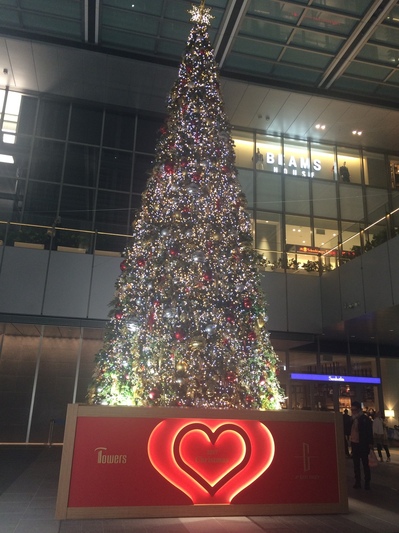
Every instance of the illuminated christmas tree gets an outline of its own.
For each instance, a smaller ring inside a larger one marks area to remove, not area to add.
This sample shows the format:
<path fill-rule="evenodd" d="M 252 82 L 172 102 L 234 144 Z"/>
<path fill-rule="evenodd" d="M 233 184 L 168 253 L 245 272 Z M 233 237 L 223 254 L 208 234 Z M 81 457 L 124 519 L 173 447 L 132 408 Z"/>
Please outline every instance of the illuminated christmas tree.
<path fill-rule="evenodd" d="M 219 75 L 207 29 L 212 17 L 203 2 L 191 11 L 193 25 L 175 84 L 168 99 L 168 118 L 160 133 L 154 165 L 142 201 L 142 208 L 133 225 L 132 243 L 125 252 L 110 321 L 106 329 L 103 348 L 96 357 L 96 367 L 89 393 L 89 402 L 95 404 L 149 406 L 188 406 L 222 408 L 278 409 L 283 395 L 278 380 L 278 359 L 271 345 L 266 326 L 267 318 L 265 298 L 261 289 L 259 271 L 259 256 L 253 248 L 251 225 L 236 172 L 234 146 L 220 91 Z"/>

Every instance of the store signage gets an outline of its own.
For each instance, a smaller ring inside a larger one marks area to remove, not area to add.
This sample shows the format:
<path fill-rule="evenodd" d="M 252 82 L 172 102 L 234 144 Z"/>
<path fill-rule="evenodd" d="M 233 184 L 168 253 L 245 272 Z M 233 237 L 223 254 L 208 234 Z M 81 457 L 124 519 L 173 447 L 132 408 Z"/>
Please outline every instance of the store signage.
<path fill-rule="evenodd" d="M 291 373 L 291 379 L 296 380 L 311 381 L 336 382 L 355 383 L 372 384 L 377 385 L 381 383 L 381 378 L 358 376 L 348 376 L 332 375 L 320 374 L 298 373 Z"/>
<path fill-rule="evenodd" d="M 290 174 L 294 176 L 308 177 L 315 178 L 315 172 L 320 172 L 322 169 L 321 161 L 318 159 L 314 159 L 311 166 L 310 158 L 306 157 L 284 156 L 281 154 L 277 155 L 267 151 L 265 159 L 266 164 L 269 165 L 274 173 L 281 173 L 282 170 L 286 174 Z"/>
<path fill-rule="evenodd" d="M 162 516 L 202 516 L 254 514 L 286 514 L 294 512 L 313 512 L 315 505 L 324 512 L 333 512 L 346 506 L 345 495 L 345 472 L 341 472 L 338 459 L 341 451 L 341 436 L 334 413 L 260 412 L 187 409 L 149 409 L 129 407 L 83 406 L 71 405 L 68 410 L 56 514 L 59 519 L 80 517 L 157 516 L 161 509 Z"/>

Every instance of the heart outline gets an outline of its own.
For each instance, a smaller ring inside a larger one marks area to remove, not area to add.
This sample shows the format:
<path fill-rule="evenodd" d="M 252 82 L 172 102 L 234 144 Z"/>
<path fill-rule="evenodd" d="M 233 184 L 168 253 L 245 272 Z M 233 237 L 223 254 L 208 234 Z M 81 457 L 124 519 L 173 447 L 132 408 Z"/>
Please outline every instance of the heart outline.
<path fill-rule="evenodd" d="M 252 449 L 250 440 L 247 434 L 241 427 L 231 423 L 227 423 L 220 426 L 214 431 L 203 423 L 196 422 L 188 425 L 182 428 L 177 434 L 173 443 L 173 452 L 174 458 L 178 466 L 205 489 L 212 497 L 231 479 L 239 472 L 244 469 L 250 460 Z M 181 455 L 181 442 L 187 434 L 196 430 L 205 433 L 212 445 L 215 445 L 221 434 L 227 431 L 231 431 L 237 434 L 243 439 L 245 446 L 244 458 L 224 475 L 213 485 L 210 483 L 186 462 Z"/>
<path fill-rule="evenodd" d="M 152 431 L 149 437 L 147 446 L 148 458 L 156 471 L 175 487 L 187 495 L 194 505 L 202 504 L 231 504 L 235 496 L 251 484 L 268 469 L 273 460 L 275 452 L 275 445 L 273 436 L 265 424 L 257 420 L 250 420 L 218 418 L 167 418 L 160 421 Z M 181 429 L 193 422 L 200 422 L 215 430 L 220 424 L 233 423 L 239 426 L 247 433 L 252 445 L 252 454 L 249 462 L 245 468 L 239 472 L 222 487 L 213 497 L 198 483 L 176 463 L 173 452 L 173 442 Z"/>

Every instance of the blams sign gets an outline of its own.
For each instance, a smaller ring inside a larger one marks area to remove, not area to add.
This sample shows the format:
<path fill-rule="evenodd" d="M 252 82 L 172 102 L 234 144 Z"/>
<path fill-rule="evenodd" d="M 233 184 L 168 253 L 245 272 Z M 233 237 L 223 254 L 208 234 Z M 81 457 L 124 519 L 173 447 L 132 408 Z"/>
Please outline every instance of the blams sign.
<path fill-rule="evenodd" d="M 303 513 L 317 505 L 319 510 L 327 506 L 329 512 L 342 511 L 343 492 L 338 460 L 342 439 L 337 433 L 336 420 L 333 413 L 319 413 L 315 420 L 308 412 L 305 418 L 287 413 L 266 412 L 251 413 L 252 419 L 216 418 L 214 411 L 211 418 L 157 416 L 157 409 L 123 408 L 105 408 L 105 416 L 98 416 L 103 408 L 85 406 L 87 413 L 95 412 L 96 416 L 77 416 L 75 422 L 67 421 L 66 435 L 61 472 L 57 511 L 58 518 L 128 516 L 157 516 L 157 509 L 162 505 L 164 517 L 168 515 L 168 508 L 178 516 L 231 515 L 244 513 L 242 506 L 249 511 L 264 514 L 284 514 L 287 504 L 291 506 L 289 511 Z M 125 416 L 138 412 L 141 416 Z M 218 410 L 217 415 L 227 414 Z"/>
<path fill-rule="evenodd" d="M 312 178 L 315 177 L 315 172 L 320 172 L 322 169 L 321 161 L 318 159 L 314 159 L 311 166 L 310 158 L 306 157 L 284 156 L 281 154 L 277 155 L 268 151 L 266 154 L 265 160 L 267 167 L 265 168 L 269 171 L 271 166 L 274 173 L 281 173 L 282 170 L 285 174 L 289 174 L 295 176 L 308 177 Z"/>

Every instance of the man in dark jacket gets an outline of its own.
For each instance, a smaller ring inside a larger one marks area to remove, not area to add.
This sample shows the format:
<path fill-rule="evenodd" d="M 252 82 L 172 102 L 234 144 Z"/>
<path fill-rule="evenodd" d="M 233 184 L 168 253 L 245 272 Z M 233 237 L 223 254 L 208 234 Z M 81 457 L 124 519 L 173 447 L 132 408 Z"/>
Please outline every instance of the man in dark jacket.
<path fill-rule="evenodd" d="M 354 488 L 361 488 L 361 470 L 360 465 L 362 462 L 365 483 L 364 488 L 369 491 L 370 487 L 370 482 L 371 478 L 370 469 L 368 462 L 368 456 L 371 448 L 373 450 L 373 438 L 372 423 L 369 417 L 363 413 L 360 402 L 354 401 L 351 403 L 352 417 L 353 418 L 351 432 L 351 447 L 354 466 L 355 483 Z"/>

